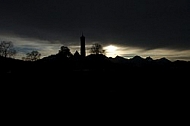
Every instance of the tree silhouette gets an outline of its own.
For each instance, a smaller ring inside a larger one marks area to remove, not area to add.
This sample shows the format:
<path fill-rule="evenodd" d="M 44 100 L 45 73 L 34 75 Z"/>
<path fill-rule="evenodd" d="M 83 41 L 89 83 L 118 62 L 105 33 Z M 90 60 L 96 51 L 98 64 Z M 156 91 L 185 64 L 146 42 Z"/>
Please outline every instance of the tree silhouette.
<path fill-rule="evenodd" d="M 69 48 L 65 46 L 61 46 L 59 51 L 58 54 L 64 57 L 70 58 L 69 57 L 73 56 L 73 54 L 71 53 Z"/>
<path fill-rule="evenodd" d="M 41 55 L 42 54 L 37 51 L 33 51 L 28 53 L 27 52 L 26 57 L 22 57 L 23 60 L 26 61 L 36 61 L 40 59 Z"/>
<path fill-rule="evenodd" d="M 90 53 L 93 54 L 104 54 L 105 53 L 105 49 L 104 51 L 102 45 L 98 43 L 94 43 L 91 47 L 90 49 Z"/>
<path fill-rule="evenodd" d="M 0 46 L 0 56 L 7 57 L 14 57 L 16 54 L 17 53 L 15 49 L 14 50 L 14 46 L 12 42 L 13 41 L 1 41 Z"/>

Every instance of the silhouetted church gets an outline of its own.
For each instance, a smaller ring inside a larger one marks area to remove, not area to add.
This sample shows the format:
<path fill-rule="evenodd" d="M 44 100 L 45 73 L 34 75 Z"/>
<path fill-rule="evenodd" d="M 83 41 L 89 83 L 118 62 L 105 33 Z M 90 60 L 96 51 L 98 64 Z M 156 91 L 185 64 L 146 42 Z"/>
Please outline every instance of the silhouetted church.
<path fill-rule="evenodd" d="M 81 43 L 80 52 L 81 56 L 84 57 L 86 56 L 85 43 L 85 37 L 82 32 L 82 36 L 80 38 L 80 45 Z"/>

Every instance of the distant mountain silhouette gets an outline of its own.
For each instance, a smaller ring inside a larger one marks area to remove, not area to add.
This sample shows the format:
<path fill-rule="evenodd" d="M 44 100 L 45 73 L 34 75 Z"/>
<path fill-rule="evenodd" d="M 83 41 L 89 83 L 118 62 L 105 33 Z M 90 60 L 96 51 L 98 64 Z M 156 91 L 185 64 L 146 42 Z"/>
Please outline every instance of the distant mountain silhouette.
<path fill-rule="evenodd" d="M 59 54 L 55 54 L 43 58 L 36 61 L 26 61 L 8 58 L 0 57 L 0 61 L 2 66 L 0 73 L 1 75 L 10 76 L 16 79 L 10 79 L 13 80 L 19 80 L 19 84 L 26 81 L 20 81 L 20 78 L 16 78 L 15 77 L 19 75 L 20 77 L 22 76 L 25 80 L 29 80 L 34 83 L 41 81 L 48 83 L 54 83 L 58 84 L 61 83 L 67 86 L 71 83 L 75 85 L 80 83 L 85 87 L 91 83 L 91 88 L 95 89 L 95 87 L 102 87 L 101 89 L 119 90 L 122 92 L 126 92 L 121 89 L 127 89 L 122 86 L 135 86 L 135 84 L 144 85 L 144 84 L 151 85 L 153 84 L 154 86 L 158 84 L 161 85 L 168 86 L 168 84 L 180 83 L 184 84 L 189 81 L 186 73 L 190 71 L 190 61 L 182 61 L 178 60 L 173 62 L 164 57 L 159 59 L 153 59 L 150 57 L 143 58 L 139 56 L 134 56 L 133 58 L 127 59 L 120 56 L 113 58 L 108 57 L 102 54 L 92 54 L 82 57 L 78 54 L 67 57 Z"/>
<path fill-rule="evenodd" d="M 63 56 L 57 54 L 48 56 L 43 58 L 36 61 L 26 61 L 10 58 L 0 57 L 0 61 L 3 66 L 5 66 L 1 69 L 0 73 L 4 74 L 19 73 L 24 72 L 28 73 L 37 71 L 46 73 L 47 71 L 56 72 L 60 70 L 63 71 L 121 71 L 138 70 L 152 70 L 150 71 L 157 70 L 167 70 L 180 71 L 184 70 L 186 71 L 190 69 L 190 62 L 188 61 L 182 61 L 178 60 L 173 62 L 164 57 L 159 59 L 155 59 L 155 60 L 150 57 L 143 58 L 139 56 L 134 56 L 133 58 L 129 59 L 124 58 L 120 56 L 116 56 L 115 58 L 109 58 L 102 54 L 91 54 L 87 56 L 84 58 L 80 57 L 80 54 L 76 52 L 76 54 L 71 57 L 61 57 Z"/>
<path fill-rule="evenodd" d="M 188 85 L 188 78 L 187 74 L 190 70 L 190 61 L 182 61 L 178 60 L 173 62 L 165 58 L 161 58 L 155 60 L 150 57 L 144 58 L 136 56 L 130 59 L 126 59 L 120 56 L 116 56 L 114 59 L 101 54 L 92 54 L 85 57 L 85 58 L 76 53 L 77 54 L 70 57 L 66 57 L 58 54 L 48 56 L 36 61 L 26 61 L 8 58 L 0 57 L 1 68 L 0 72 L 1 76 L 1 87 L 6 94 L 9 94 L 9 97 L 22 97 L 23 99 L 34 98 L 40 100 L 41 97 L 48 99 L 51 97 L 51 100 L 61 100 L 63 96 L 69 96 L 71 99 L 76 98 L 80 99 L 85 97 L 89 99 L 96 98 L 104 100 L 107 99 L 113 100 L 114 99 L 126 100 L 127 97 L 131 101 L 138 99 L 166 99 L 176 99 L 176 97 L 180 97 L 180 99 L 185 99 L 189 90 Z"/>

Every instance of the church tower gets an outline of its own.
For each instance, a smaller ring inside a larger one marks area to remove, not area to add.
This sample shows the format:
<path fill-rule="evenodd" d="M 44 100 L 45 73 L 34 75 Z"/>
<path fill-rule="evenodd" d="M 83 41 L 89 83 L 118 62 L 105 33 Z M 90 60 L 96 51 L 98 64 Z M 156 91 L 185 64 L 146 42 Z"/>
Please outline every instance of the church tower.
<path fill-rule="evenodd" d="M 85 57 L 86 56 L 85 45 L 85 35 L 84 37 L 82 32 L 82 36 L 80 38 L 80 45 L 81 43 L 80 52 L 82 57 Z"/>

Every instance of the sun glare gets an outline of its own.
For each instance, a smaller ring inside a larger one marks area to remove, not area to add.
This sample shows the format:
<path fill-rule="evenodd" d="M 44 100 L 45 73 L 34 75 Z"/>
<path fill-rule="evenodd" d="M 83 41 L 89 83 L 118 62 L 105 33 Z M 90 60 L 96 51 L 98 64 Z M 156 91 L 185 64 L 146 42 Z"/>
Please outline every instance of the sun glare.
<path fill-rule="evenodd" d="M 109 45 L 105 47 L 104 48 L 106 52 L 106 55 L 109 57 L 115 57 L 117 54 L 116 55 L 117 47 L 113 45 Z"/>
<path fill-rule="evenodd" d="M 111 52 L 112 52 L 116 51 L 117 47 L 112 45 L 107 46 L 105 47 L 106 51 Z"/>

